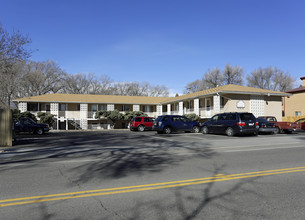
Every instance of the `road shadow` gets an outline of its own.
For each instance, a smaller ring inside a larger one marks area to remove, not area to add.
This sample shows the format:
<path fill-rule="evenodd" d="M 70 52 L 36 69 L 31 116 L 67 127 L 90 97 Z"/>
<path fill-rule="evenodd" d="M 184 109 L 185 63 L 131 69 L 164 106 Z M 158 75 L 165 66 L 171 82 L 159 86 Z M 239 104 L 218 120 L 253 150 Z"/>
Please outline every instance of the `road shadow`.
<path fill-rule="evenodd" d="M 81 183 L 87 182 L 94 178 L 120 178 L 129 175 L 140 175 L 144 172 L 158 172 L 170 166 L 176 165 L 187 159 L 194 158 L 199 158 L 208 159 L 216 154 L 206 143 L 192 142 L 189 143 L 163 139 L 156 139 L 154 133 L 124 132 L 119 131 L 105 132 L 100 132 L 76 132 L 52 133 L 42 136 L 25 136 L 19 140 L 20 146 L 25 146 L 22 148 L 12 148 L 4 154 L 0 154 L 0 166 L 11 164 L 24 163 L 23 167 L 35 166 L 39 163 L 50 162 L 61 160 L 87 160 L 79 166 L 74 167 L 67 171 L 73 175 L 74 182 Z M 1 167 L 0 172 L 4 169 L 10 168 Z"/>
<path fill-rule="evenodd" d="M 244 199 L 248 197 L 254 198 L 261 201 L 265 196 L 255 190 L 255 184 L 261 184 L 256 181 L 261 177 L 253 177 L 255 178 L 243 179 L 238 181 L 232 181 L 224 187 L 222 182 L 213 182 L 213 181 L 203 184 L 191 186 L 176 187 L 168 190 L 163 199 L 138 199 L 135 206 L 131 209 L 126 211 L 126 218 L 136 220 L 145 219 L 148 211 L 152 217 L 148 219 L 180 219 L 184 220 L 199 219 L 240 219 L 251 218 L 255 219 L 259 217 L 263 219 L 268 219 L 268 216 L 262 212 L 260 213 L 251 213 L 241 208 Z M 211 176 L 217 176 L 218 173 L 221 172 L 221 168 L 216 168 Z"/>

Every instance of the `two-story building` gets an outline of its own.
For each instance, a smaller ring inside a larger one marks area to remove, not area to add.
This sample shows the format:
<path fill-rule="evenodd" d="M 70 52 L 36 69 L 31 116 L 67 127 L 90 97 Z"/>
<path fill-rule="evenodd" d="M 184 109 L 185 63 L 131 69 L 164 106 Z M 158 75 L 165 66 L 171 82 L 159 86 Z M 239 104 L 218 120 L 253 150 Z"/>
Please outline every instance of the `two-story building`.
<path fill-rule="evenodd" d="M 181 115 L 185 114 L 194 113 L 203 118 L 209 118 L 216 113 L 229 112 L 250 112 L 257 116 L 271 115 L 276 116 L 280 121 L 282 118 L 282 98 L 292 96 L 288 93 L 286 93 L 231 84 L 175 97 L 154 97 L 132 96 L 99 95 L 71 94 L 49 94 L 18 99 L 14 100 L 18 105 L 18 107 L 22 112 L 29 111 L 33 113 L 42 112 L 47 112 L 56 115 L 57 122 L 55 127 L 58 129 L 74 129 L 78 127 L 83 129 L 108 128 L 109 126 L 106 120 L 100 119 L 95 119 L 95 112 L 102 110 L 112 110 L 116 109 L 123 113 L 130 111 L 142 111 L 148 115 L 154 117 L 166 114 L 177 114 Z"/>
<path fill-rule="evenodd" d="M 302 85 L 299 87 L 285 92 L 292 94 L 292 96 L 285 97 L 284 100 L 283 105 L 283 109 L 286 120 L 290 121 L 294 121 L 300 118 L 305 118 L 305 77 L 301 77 L 300 79 L 302 80 Z"/>

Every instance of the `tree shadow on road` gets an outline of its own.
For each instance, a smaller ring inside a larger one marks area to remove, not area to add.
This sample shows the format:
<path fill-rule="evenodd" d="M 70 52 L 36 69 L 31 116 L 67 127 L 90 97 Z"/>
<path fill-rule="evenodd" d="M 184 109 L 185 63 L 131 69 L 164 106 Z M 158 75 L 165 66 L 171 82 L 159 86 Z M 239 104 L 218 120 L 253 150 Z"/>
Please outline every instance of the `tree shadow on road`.
<path fill-rule="evenodd" d="M 66 133 L 52 133 L 45 136 L 33 136 L 36 138 L 23 138 L 20 143 L 24 148 L 20 149 L 16 148 L 4 155 L 0 155 L 1 160 L 0 165 L 24 163 L 23 168 L 33 166 L 43 163 L 64 160 L 87 160 L 79 166 L 67 170 L 72 173 L 74 182 L 84 183 L 94 178 L 120 178 L 131 174 L 135 174 L 139 175 L 144 172 L 158 172 L 170 166 L 174 166 L 187 159 L 194 158 L 201 158 L 208 159 L 216 154 L 207 144 L 200 142 L 185 142 L 163 139 L 156 139 L 154 133 L 149 133 L 143 134 L 139 133 L 119 132 L 70 132 Z M 7 168 L 2 167 L 0 171 Z"/>
<path fill-rule="evenodd" d="M 246 211 L 241 208 L 244 199 L 250 197 L 259 200 L 263 198 L 263 195 L 254 190 L 256 184 L 260 184 L 256 181 L 260 177 L 255 177 L 253 178 L 245 179 L 238 181 L 233 181 L 224 188 L 221 182 L 220 183 L 211 181 L 205 184 L 172 188 L 169 193 L 164 193 L 164 199 L 159 198 L 155 200 L 148 198 L 150 200 L 138 199 L 134 208 L 126 211 L 126 218 L 135 220 L 147 218 L 148 211 L 152 217 L 148 219 L 180 219 L 184 220 L 199 219 L 224 219 L 235 219 L 256 218 L 259 216 L 264 219 L 268 217 L 263 213 L 253 213 Z M 221 169 L 215 169 L 214 176 L 216 176 Z"/>

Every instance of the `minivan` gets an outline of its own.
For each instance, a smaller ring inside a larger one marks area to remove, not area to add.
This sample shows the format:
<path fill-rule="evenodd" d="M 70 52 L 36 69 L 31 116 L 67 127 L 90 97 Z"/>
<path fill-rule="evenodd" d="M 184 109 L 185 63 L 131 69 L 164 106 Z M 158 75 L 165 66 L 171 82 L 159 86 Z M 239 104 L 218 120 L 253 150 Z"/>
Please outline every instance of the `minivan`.
<path fill-rule="evenodd" d="M 207 121 L 201 126 L 202 132 L 204 134 L 212 133 L 219 134 L 225 134 L 228 136 L 233 136 L 237 134 L 250 134 L 257 135 L 258 133 L 259 126 L 258 122 L 256 118 L 252 113 L 244 112 L 232 112 L 228 113 L 223 113 L 214 115 L 214 116 Z"/>

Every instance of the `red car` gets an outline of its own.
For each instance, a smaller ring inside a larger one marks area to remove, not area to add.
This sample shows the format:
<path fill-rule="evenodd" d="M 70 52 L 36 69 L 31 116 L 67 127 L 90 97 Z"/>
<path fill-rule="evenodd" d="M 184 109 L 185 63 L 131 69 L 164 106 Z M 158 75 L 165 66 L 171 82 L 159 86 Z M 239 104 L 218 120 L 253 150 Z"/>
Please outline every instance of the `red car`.
<path fill-rule="evenodd" d="M 134 117 L 131 122 L 130 121 L 129 127 L 131 131 L 135 131 L 135 130 L 143 132 L 145 130 L 152 130 L 153 122 L 154 122 L 154 118 L 152 117 Z"/>
<path fill-rule="evenodd" d="M 303 118 L 296 121 L 296 122 L 300 124 L 302 126 L 300 126 L 302 130 L 305 130 L 305 118 Z"/>

